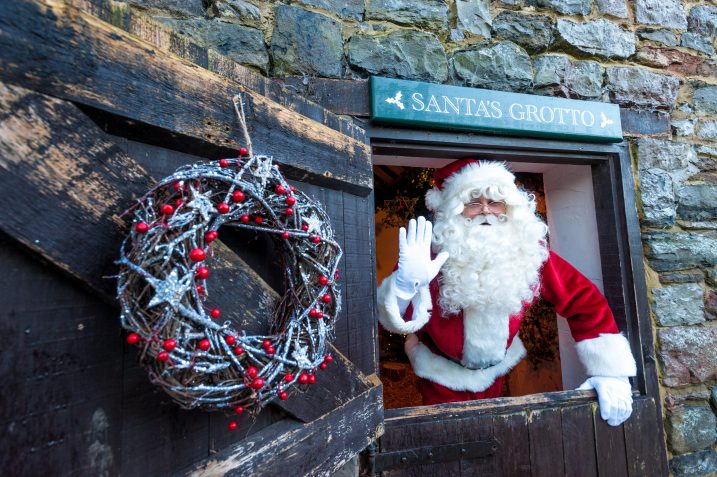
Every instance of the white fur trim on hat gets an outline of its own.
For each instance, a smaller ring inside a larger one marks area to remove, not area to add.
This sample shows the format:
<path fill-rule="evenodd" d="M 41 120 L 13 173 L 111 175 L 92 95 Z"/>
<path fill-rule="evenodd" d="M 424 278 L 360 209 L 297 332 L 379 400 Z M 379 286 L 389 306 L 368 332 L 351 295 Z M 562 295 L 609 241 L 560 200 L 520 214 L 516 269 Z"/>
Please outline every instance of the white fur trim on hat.
<path fill-rule="evenodd" d="M 395 271 L 391 276 L 387 277 L 382 283 L 377 292 L 378 312 L 379 321 L 385 329 L 391 332 L 403 334 L 413 333 L 421 329 L 429 320 L 431 314 L 432 304 L 430 293 L 428 286 L 422 287 L 418 291 L 411 299 L 411 303 L 413 307 L 412 321 L 405 321 L 399 308 L 398 299 L 399 293 L 394 282 Z"/>
<path fill-rule="evenodd" d="M 469 369 L 442 356 L 433 353 L 412 334 L 406 338 L 405 349 L 416 375 L 423 378 L 444 386 L 455 391 L 481 392 L 491 386 L 497 378 L 505 375 L 522 359 L 526 351 L 519 337 L 515 337 L 511 345 L 507 350 L 504 358 L 500 363 L 485 369 Z"/>
<path fill-rule="evenodd" d="M 494 162 L 474 162 L 466 165 L 443 181 L 441 190 L 435 187 L 427 192 L 425 199 L 426 205 L 430 211 L 436 211 L 444 206 L 453 198 L 467 190 L 473 190 L 490 186 L 495 186 L 504 190 L 508 197 L 518 192 L 515 182 L 515 177 L 506 167 L 504 163 Z"/>
<path fill-rule="evenodd" d="M 627 340 L 622 334 L 610 334 L 604 333 L 596 338 L 583 340 L 576 343 L 576 348 L 579 359 L 585 367 L 589 376 L 631 377 L 636 375 L 636 363 Z"/>

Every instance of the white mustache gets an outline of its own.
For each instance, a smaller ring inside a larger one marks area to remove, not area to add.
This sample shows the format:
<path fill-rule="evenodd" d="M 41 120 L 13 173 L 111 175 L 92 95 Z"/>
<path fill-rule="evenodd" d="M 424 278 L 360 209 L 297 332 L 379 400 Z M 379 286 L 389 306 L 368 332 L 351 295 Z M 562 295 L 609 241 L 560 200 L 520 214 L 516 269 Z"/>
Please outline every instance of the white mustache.
<path fill-rule="evenodd" d="M 477 224 L 481 224 L 495 225 L 499 223 L 503 223 L 507 221 L 508 217 L 504 214 L 497 216 L 491 214 L 489 215 L 478 215 L 473 218 L 473 221 L 479 223 Z"/>

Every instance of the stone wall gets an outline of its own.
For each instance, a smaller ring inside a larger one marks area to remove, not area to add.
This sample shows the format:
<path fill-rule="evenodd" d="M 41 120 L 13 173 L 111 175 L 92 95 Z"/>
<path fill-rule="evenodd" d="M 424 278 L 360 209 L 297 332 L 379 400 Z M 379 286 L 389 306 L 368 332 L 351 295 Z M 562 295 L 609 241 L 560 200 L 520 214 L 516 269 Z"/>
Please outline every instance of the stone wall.
<path fill-rule="evenodd" d="M 717 32 L 717 6 L 712 2 L 679 0 L 291 0 L 266 2 L 235 0 L 127 0 L 132 9 L 140 9 L 201 46 L 211 48 L 270 77 L 303 76 L 363 81 L 371 74 L 440 83 L 617 103 L 636 119 L 629 129 L 647 265 L 652 315 L 657 332 L 668 446 L 674 475 L 706 475 L 717 472 L 716 434 L 717 380 L 717 127 L 717 64 L 714 51 Z"/>

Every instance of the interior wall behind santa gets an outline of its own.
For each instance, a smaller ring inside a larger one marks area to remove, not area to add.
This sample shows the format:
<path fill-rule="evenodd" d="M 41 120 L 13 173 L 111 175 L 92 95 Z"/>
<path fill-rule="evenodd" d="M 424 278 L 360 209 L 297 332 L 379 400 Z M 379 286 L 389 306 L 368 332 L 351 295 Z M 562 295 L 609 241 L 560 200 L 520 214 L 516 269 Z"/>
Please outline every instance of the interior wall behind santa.
<path fill-rule="evenodd" d="M 367 79 L 370 74 L 430 82 L 615 103 L 621 106 L 623 128 L 631 150 L 646 261 L 649 298 L 660 366 L 664 413 L 672 470 L 675 475 L 699 475 L 717 472 L 714 408 L 717 404 L 717 357 L 713 351 L 717 336 L 717 139 L 717 63 L 714 50 L 717 31 L 717 4 L 693 0 L 292 0 L 266 2 L 255 0 L 133 0 L 113 3 L 118 25 L 131 30 L 128 14 L 145 17 L 183 40 L 206 48 L 265 77 L 273 78 L 340 113 L 355 115 L 360 122 L 367 115 Z"/>

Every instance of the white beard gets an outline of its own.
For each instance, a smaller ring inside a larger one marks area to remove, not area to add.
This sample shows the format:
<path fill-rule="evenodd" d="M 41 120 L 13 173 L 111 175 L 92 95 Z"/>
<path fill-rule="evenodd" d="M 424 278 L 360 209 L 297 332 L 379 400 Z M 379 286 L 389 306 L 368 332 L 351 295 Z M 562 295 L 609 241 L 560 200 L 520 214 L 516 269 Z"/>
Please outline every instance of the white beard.
<path fill-rule="evenodd" d="M 446 316 L 463 311 L 465 336 L 463 352 L 463 365 L 473 368 L 481 368 L 495 364 L 503 359 L 507 343 L 509 317 L 517 313 L 539 293 L 540 268 L 549 255 L 544 243 L 547 227 L 533 214 L 517 214 L 506 221 L 487 225 L 481 225 L 482 220 L 472 220 L 459 216 L 437 221 L 434 228 L 434 248 L 436 252 L 449 251 L 450 257 L 441 269 L 439 305 Z"/>

